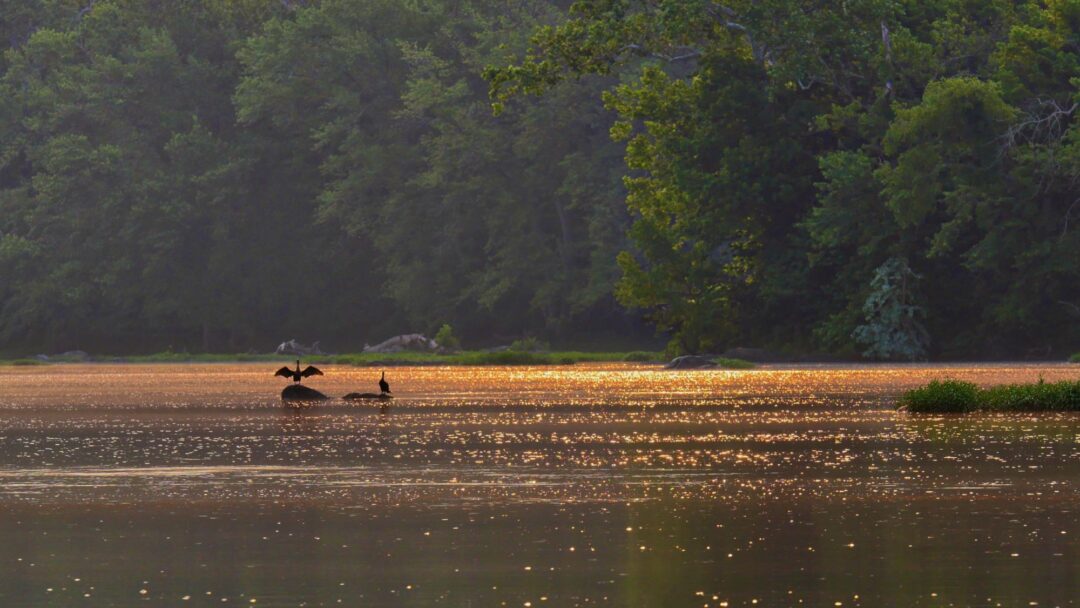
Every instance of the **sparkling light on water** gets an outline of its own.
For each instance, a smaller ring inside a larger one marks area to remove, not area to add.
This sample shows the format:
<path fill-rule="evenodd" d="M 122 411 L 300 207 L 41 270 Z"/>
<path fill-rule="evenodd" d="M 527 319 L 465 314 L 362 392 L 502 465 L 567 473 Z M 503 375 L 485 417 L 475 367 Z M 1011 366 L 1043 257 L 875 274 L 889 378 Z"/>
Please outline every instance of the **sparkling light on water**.
<path fill-rule="evenodd" d="M 1067 605 L 1080 595 L 1076 516 L 1080 498 L 1080 417 L 1070 414 L 1030 415 L 914 416 L 891 409 L 900 391 L 945 376 L 985 383 L 1080 378 L 1077 366 L 1007 366 L 767 367 L 755 370 L 674 372 L 632 365 L 519 368 L 389 368 L 396 399 L 388 409 L 336 400 L 305 412 L 282 409 L 272 364 L 236 365 L 73 365 L 0 369 L 0 535 L 0 603 L 6 606 L 66 605 L 80 598 L 118 606 L 141 601 L 203 605 L 241 602 L 262 605 L 558 605 L 669 606 L 814 605 Z M 328 366 L 310 385 L 331 395 L 374 390 L 379 370 Z"/>

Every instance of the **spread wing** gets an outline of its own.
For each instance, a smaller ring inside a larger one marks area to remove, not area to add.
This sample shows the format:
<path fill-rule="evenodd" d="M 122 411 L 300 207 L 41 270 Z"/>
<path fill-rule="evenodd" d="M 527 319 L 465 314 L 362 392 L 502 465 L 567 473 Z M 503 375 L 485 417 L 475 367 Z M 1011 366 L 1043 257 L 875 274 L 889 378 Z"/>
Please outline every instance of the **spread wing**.
<path fill-rule="evenodd" d="M 282 367 L 273 375 L 278 376 L 282 376 L 288 378 L 293 378 L 294 372 L 287 367 Z"/>
<path fill-rule="evenodd" d="M 324 375 L 322 371 L 317 368 L 313 366 L 307 366 L 301 373 L 301 377 L 308 377 L 314 375 Z"/>

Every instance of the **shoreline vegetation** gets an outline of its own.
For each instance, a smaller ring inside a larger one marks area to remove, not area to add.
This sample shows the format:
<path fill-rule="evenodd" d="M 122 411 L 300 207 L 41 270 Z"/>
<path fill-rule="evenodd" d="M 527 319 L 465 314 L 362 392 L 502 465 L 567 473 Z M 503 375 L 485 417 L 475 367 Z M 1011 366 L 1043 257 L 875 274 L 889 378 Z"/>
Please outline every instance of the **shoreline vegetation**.
<path fill-rule="evenodd" d="M 310 355 L 299 358 L 308 363 L 346 365 L 361 367 L 382 366 L 423 366 L 427 365 L 482 366 L 508 365 L 513 366 L 564 365 L 582 363 L 627 362 L 663 364 L 669 360 L 662 353 L 648 351 L 614 352 L 554 351 L 550 352 L 509 351 L 488 352 L 484 351 L 463 351 L 446 354 L 411 352 L 387 353 L 353 353 L 326 355 Z M 57 355 L 45 360 L 33 358 L 0 359 L 0 366 L 28 366 L 73 363 L 193 363 L 290 362 L 296 359 L 296 355 L 241 353 L 186 353 L 162 352 L 145 355 L 118 356 L 100 355 L 72 356 Z M 757 364 L 741 359 L 717 357 L 714 361 L 718 369 L 753 369 Z"/>
<path fill-rule="evenodd" d="M 1067 380 L 1049 383 L 1043 381 L 1027 384 L 1010 384 L 981 388 L 970 382 L 948 379 L 932 381 L 925 386 L 908 391 L 901 396 L 897 408 L 915 413 L 1015 412 L 1051 412 L 1080 411 L 1080 380 L 1072 381 Z"/>
<path fill-rule="evenodd" d="M 303 360 L 315 364 L 332 364 L 358 366 L 404 366 L 447 365 L 473 366 L 496 365 L 570 365 L 579 363 L 626 362 L 665 364 L 670 360 L 664 353 L 655 351 L 489 351 L 467 350 L 451 353 L 400 352 L 396 353 L 350 353 L 303 356 Z M 143 355 L 51 355 L 45 360 L 35 357 L 0 358 L 0 366 L 29 366 L 70 363 L 201 363 L 292 362 L 297 356 L 272 353 L 193 353 L 165 351 Z M 717 369 L 754 369 L 759 363 L 737 358 L 713 357 Z M 1076 353 L 1066 360 L 1070 363 L 1080 363 L 1080 353 Z"/>
<path fill-rule="evenodd" d="M 526 335 L 590 349 L 666 348 L 671 353 L 721 353 L 729 343 L 843 359 L 920 360 L 1066 357 L 1080 348 L 1080 242 L 1076 180 L 1080 167 L 1080 110 L 1076 104 L 1080 27 L 1076 0 L 993 2 L 790 2 L 650 1 L 242 1 L 27 0 L 3 3 L 0 39 L 0 356 L 78 348 L 96 352 L 243 351 L 285 336 L 329 337 L 337 349 L 379 336 L 452 324 L 472 348 Z"/>

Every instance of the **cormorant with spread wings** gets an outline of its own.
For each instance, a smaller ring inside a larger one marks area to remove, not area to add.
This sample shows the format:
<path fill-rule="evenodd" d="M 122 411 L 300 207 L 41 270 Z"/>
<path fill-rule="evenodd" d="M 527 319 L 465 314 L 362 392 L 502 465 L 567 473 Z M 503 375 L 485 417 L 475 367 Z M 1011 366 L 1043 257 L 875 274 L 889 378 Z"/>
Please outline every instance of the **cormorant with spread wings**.
<path fill-rule="evenodd" d="M 301 371 L 300 366 L 300 361 L 297 359 L 295 371 L 286 366 L 279 369 L 274 375 L 292 379 L 293 381 L 297 383 L 301 382 L 302 378 L 308 377 L 314 375 L 324 375 L 322 371 L 313 366 L 309 366 Z"/>

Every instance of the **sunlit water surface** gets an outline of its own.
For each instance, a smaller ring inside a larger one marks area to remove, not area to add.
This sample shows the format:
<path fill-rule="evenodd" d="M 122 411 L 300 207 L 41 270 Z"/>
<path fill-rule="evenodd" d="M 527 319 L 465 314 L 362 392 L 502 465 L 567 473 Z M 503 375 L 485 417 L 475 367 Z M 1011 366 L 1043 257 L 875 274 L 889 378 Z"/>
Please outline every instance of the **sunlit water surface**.
<path fill-rule="evenodd" d="M 397 397 L 389 408 L 336 401 L 303 412 L 281 408 L 272 364 L 229 365 L 72 365 L 0 369 L 0 606 L 256 605 L 261 606 L 1060 606 L 1080 604 L 1080 416 L 1068 414 L 917 416 L 892 410 L 898 393 L 937 377 L 964 378 L 983 384 L 1080 378 L 1080 367 L 1063 365 L 989 365 L 761 368 L 756 370 L 671 372 L 648 366 L 604 365 L 546 368 L 391 368 L 387 374 Z M 375 389 L 376 370 L 328 366 L 310 384 L 332 396 Z"/>

